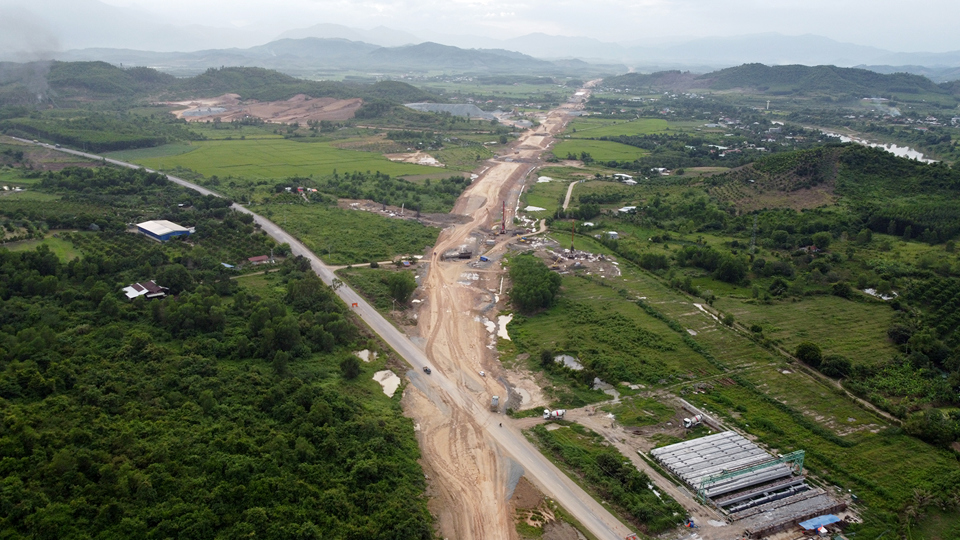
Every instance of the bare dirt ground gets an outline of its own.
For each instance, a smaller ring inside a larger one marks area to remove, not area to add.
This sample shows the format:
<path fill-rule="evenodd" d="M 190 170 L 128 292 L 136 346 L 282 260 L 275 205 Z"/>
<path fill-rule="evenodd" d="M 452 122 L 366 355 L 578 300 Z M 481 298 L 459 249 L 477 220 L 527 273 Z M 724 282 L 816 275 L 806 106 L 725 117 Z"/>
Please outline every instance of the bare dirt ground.
<path fill-rule="evenodd" d="M 488 168 L 459 198 L 452 213 L 470 216 L 470 222 L 450 226 L 442 232 L 431 259 L 430 270 L 422 285 L 424 298 L 419 315 L 418 333 L 425 341 L 425 351 L 438 370 L 451 375 L 463 389 L 473 394 L 480 403 L 489 403 L 492 395 L 505 395 L 505 385 L 497 379 L 504 375 L 489 345 L 490 336 L 481 319 L 482 311 L 489 309 L 492 292 L 480 286 L 490 282 L 465 280 L 461 276 L 471 271 L 467 261 L 440 261 L 442 252 L 472 243 L 475 231 L 489 231 L 493 223 L 499 220 L 501 204 L 529 172 L 542 163 L 538 157 L 568 121 L 566 110 L 576 108 L 575 104 L 567 104 L 542 118 L 538 133 L 527 131 L 514 146 L 518 153 L 509 153 L 512 160 L 487 162 Z M 443 412 L 414 387 L 405 394 L 405 411 L 417 424 L 424 465 L 431 477 L 432 509 L 437 516 L 442 537 L 470 540 L 517 538 L 510 501 L 511 465 L 471 416 L 460 413 L 454 406 Z M 515 201 L 506 201 L 511 211 Z"/>
<path fill-rule="evenodd" d="M 392 161 L 409 163 L 428 166 L 439 167 L 445 167 L 445 165 L 429 154 L 419 151 L 415 152 L 407 153 L 386 154 L 383 156 Z"/>
<path fill-rule="evenodd" d="M 222 121 L 240 120 L 246 117 L 255 117 L 271 123 L 288 123 L 326 120 L 335 121 L 353 118 L 356 111 L 362 104 L 362 100 L 358 98 L 340 100 L 333 98 L 312 98 L 303 94 L 299 94 L 287 100 L 266 102 L 254 100 L 241 100 L 238 94 L 225 94 L 214 98 L 206 98 L 164 103 L 170 105 L 178 105 L 186 108 L 174 113 L 178 118 L 185 119 L 190 122 L 207 121 L 218 118 Z"/>
<path fill-rule="evenodd" d="M 370 200 L 338 199 L 338 206 L 345 209 L 364 211 L 380 214 L 395 219 L 417 220 L 425 225 L 443 228 L 456 224 L 470 223 L 470 217 L 453 213 L 448 214 L 436 213 L 422 213 L 418 216 L 415 210 L 387 205 Z"/>

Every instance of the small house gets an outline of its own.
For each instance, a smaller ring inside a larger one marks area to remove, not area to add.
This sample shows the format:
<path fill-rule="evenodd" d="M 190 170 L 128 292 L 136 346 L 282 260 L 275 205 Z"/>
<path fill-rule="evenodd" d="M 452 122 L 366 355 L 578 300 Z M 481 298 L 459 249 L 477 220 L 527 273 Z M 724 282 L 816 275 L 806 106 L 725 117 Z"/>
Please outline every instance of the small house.
<path fill-rule="evenodd" d="M 255 265 L 264 264 L 271 262 L 270 256 L 266 255 L 257 256 L 248 258 L 247 261 L 251 264 Z"/>
<path fill-rule="evenodd" d="M 169 290 L 165 287 L 161 287 L 151 280 L 152 281 L 141 282 L 135 283 L 122 289 L 128 299 L 133 299 L 140 296 L 144 296 L 149 299 L 156 298 L 162 298 L 166 296 Z"/>

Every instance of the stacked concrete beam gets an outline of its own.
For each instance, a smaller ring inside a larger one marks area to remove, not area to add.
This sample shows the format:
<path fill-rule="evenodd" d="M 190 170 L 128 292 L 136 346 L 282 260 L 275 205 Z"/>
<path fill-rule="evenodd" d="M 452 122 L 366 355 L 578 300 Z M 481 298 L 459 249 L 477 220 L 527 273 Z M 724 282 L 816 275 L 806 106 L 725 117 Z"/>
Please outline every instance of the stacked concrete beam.
<path fill-rule="evenodd" d="M 724 472 L 748 467 L 772 460 L 772 456 L 747 439 L 732 431 L 728 431 L 652 450 L 651 455 L 669 470 L 688 484 L 693 489 L 699 489 L 703 480 Z M 711 483 L 704 492 L 706 496 L 713 497 L 790 476 L 792 472 L 788 466 L 780 464 L 727 479 L 720 483 Z"/>

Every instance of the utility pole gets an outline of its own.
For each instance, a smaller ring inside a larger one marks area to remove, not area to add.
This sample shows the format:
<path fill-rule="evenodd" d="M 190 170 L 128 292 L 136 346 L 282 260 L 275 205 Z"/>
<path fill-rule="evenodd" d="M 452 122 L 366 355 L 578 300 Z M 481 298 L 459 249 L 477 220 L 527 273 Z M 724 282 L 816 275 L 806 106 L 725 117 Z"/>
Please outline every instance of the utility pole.
<path fill-rule="evenodd" d="M 750 250 L 750 255 L 754 254 L 755 250 L 757 232 L 758 224 L 758 215 L 755 213 L 754 218 L 752 232 Z"/>

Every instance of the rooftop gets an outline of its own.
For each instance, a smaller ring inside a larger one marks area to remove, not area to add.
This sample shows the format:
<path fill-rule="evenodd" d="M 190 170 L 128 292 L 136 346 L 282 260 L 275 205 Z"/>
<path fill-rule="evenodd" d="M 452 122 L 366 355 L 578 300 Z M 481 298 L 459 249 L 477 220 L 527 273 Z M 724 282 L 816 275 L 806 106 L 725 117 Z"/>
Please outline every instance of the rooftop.
<path fill-rule="evenodd" d="M 137 227 L 157 236 L 160 236 L 174 232 L 192 232 L 191 229 L 182 226 L 167 220 L 153 220 L 140 223 L 137 224 Z"/>

